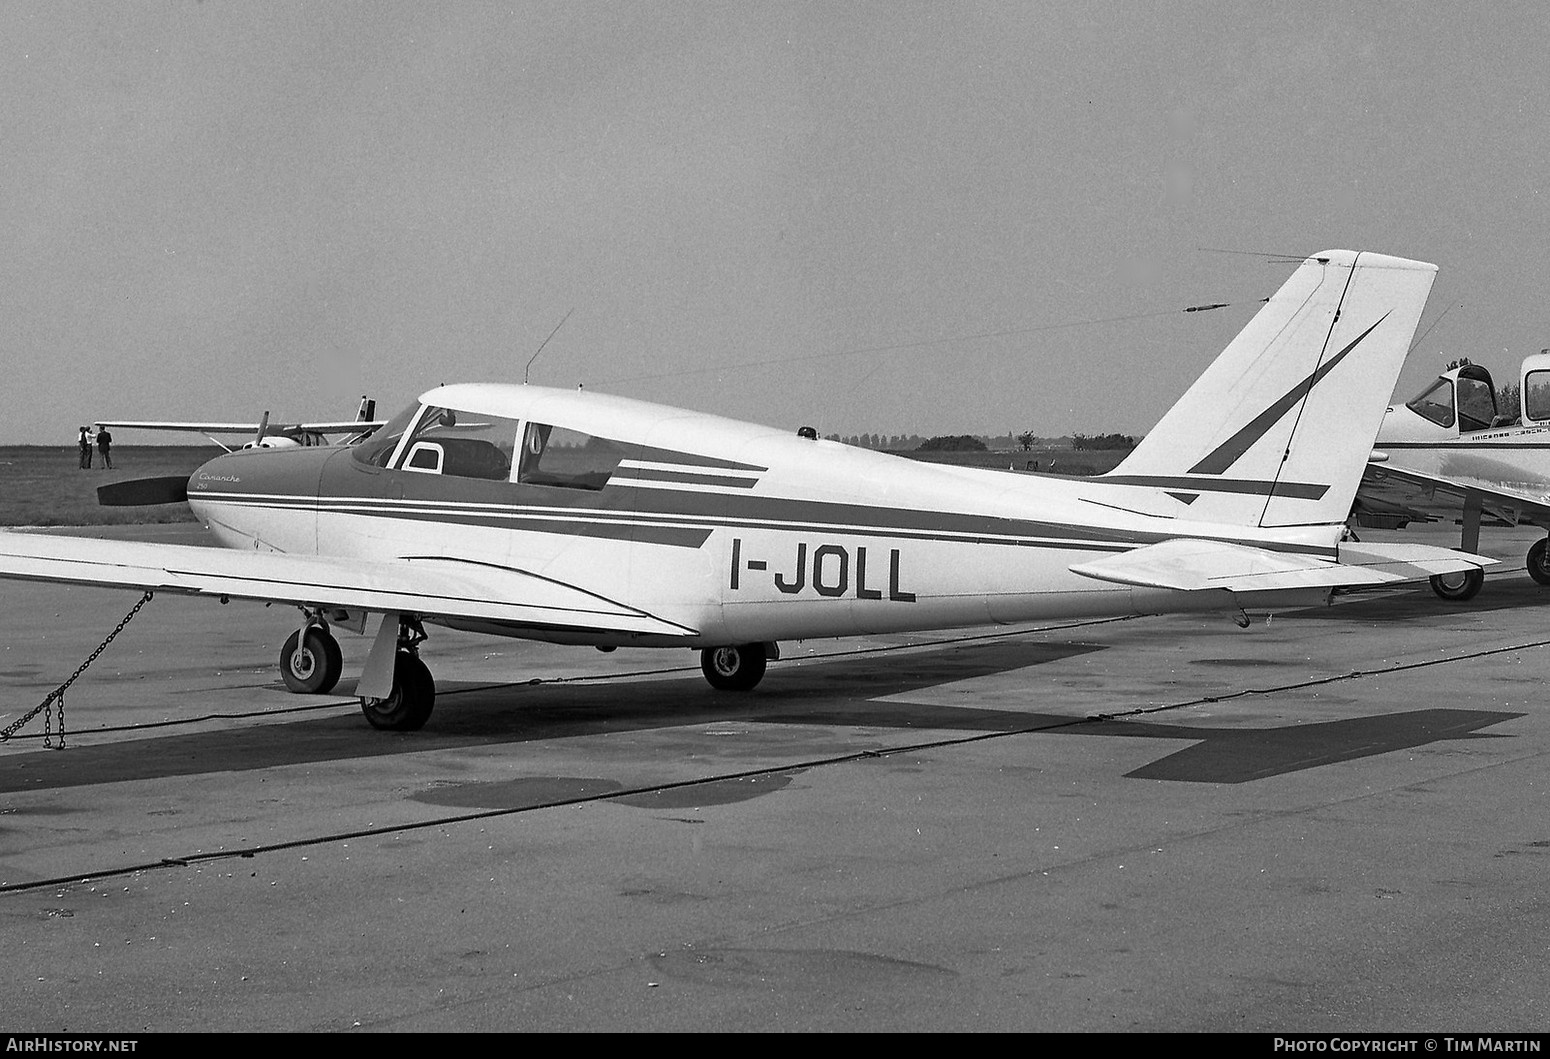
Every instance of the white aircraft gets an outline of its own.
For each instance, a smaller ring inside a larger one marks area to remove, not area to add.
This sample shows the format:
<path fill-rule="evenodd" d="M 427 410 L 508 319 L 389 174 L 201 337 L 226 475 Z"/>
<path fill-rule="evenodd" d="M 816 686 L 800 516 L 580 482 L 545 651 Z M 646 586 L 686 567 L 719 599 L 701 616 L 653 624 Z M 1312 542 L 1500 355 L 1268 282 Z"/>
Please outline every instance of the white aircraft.
<path fill-rule="evenodd" d="M 1523 359 L 1519 378 L 1520 408 L 1499 410 L 1491 377 L 1483 366 L 1468 364 L 1449 369 L 1406 405 L 1387 408 L 1354 509 L 1360 524 L 1397 527 L 1409 522 L 1461 517 L 1461 548 L 1470 553 L 1477 549 L 1482 513 L 1513 525 L 1524 523 L 1550 527 L 1550 354 L 1540 353 Z M 1479 569 L 1432 577 L 1432 589 L 1443 599 L 1464 601 L 1474 597 L 1484 581 Z M 1550 558 L 1543 538 L 1526 553 L 1526 569 L 1537 583 L 1550 586 Z"/>
<path fill-rule="evenodd" d="M 698 648 L 705 677 L 717 689 L 752 689 L 783 640 L 1017 622 L 1056 616 L 1226 609 L 1247 624 L 1242 608 L 1319 603 L 1337 588 L 1378 586 L 1477 568 L 1491 560 L 1418 544 L 1358 545 L 1341 538 L 1373 439 L 1435 275 L 1435 266 L 1376 254 L 1333 250 L 1306 260 L 1115 473 L 1084 480 L 924 464 L 785 431 L 609 396 L 518 385 L 462 384 L 433 389 L 367 439 L 347 449 L 238 452 L 213 459 L 189 479 L 188 502 L 226 549 L 0 533 L 0 576 L 295 603 L 304 616 L 280 655 L 285 679 L 292 688 L 322 693 L 340 677 L 340 653 L 328 624 L 377 629 L 356 692 L 372 726 L 418 729 L 432 712 L 435 685 L 419 654 L 425 624 L 601 648 L 625 645 Z"/>
<path fill-rule="evenodd" d="M 243 449 L 261 448 L 273 449 L 328 446 L 332 435 L 348 435 L 340 444 L 348 444 L 384 423 L 375 419 L 375 402 L 363 396 L 354 421 L 274 424 L 270 422 L 270 413 L 266 410 L 258 423 L 234 423 L 159 421 L 97 421 L 93 427 L 100 428 L 199 433 L 230 453 L 234 447 L 221 441 L 217 435 L 252 435 L 251 440 L 241 445 Z"/>

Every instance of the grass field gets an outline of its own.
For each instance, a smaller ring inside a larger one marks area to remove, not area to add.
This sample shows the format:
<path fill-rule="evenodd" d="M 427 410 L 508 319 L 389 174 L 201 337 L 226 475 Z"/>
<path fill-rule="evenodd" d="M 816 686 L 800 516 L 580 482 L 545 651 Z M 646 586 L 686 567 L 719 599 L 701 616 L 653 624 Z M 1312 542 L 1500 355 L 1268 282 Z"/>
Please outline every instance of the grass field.
<path fill-rule="evenodd" d="M 78 468 L 78 449 L 34 446 L 0 447 L 0 526 L 104 525 L 195 521 L 189 508 L 182 504 L 141 507 L 104 508 L 97 505 L 96 487 L 115 480 L 189 474 L 221 451 L 214 447 L 114 446 L 114 471 L 103 470 L 99 454 L 94 452 L 92 470 Z"/>
<path fill-rule="evenodd" d="M 0 447 L 0 526 L 66 526 L 193 522 L 193 515 L 185 504 L 105 508 L 97 504 L 96 487 L 117 480 L 189 474 L 220 452 L 215 447 L 114 446 L 114 471 L 104 471 L 95 452 L 93 469 L 79 469 L 77 449 L 34 446 Z M 1064 448 L 1021 452 L 956 452 L 898 453 L 905 456 L 930 462 L 999 469 L 1030 470 L 1036 460 L 1038 469 L 1049 471 L 1051 458 L 1061 474 L 1097 474 L 1112 469 L 1126 453 L 1122 451 L 1080 451 Z"/>

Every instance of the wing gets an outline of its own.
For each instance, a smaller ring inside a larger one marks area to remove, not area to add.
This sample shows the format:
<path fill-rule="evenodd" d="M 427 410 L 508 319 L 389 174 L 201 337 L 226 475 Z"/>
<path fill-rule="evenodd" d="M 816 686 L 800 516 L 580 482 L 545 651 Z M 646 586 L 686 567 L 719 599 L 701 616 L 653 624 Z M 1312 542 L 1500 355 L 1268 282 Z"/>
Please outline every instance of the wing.
<path fill-rule="evenodd" d="M 364 432 L 377 429 L 386 424 L 387 420 L 363 420 L 359 421 L 346 421 L 315 423 L 305 423 L 276 427 L 272 426 L 268 429 L 274 431 L 290 431 L 325 434 Z"/>
<path fill-rule="evenodd" d="M 1524 522 L 1550 526 L 1550 492 L 1531 483 L 1495 481 L 1479 478 L 1447 478 L 1391 465 L 1385 462 L 1375 462 L 1368 465 L 1357 493 L 1355 511 L 1366 525 L 1386 516 L 1395 521 L 1433 521 L 1459 517 L 1466 496 L 1473 494 L 1480 496 L 1485 511 L 1512 524 Z"/>
<path fill-rule="evenodd" d="M 400 612 L 428 617 L 484 621 L 536 632 L 591 632 L 691 637 L 697 630 L 572 585 L 513 568 L 439 557 L 369 560 L 236 551 L 193 546 L 114 541 L 0 531 L 0 577 L 139 589 L 385 613 Z"/>
<path fill-rule="evenodd" d="M 204 434 L 256 434 L 261 428 L 260 423 L 207 423 L 164 421 L 102 421 L 93 423 L 98 427 L 199 433 Z M 385 424 L 384 420 L 351 421 L 291 424 L 271 423 L 261 425 L 267 434 L 282 434 L 296 432 L 331 434 L 362 432 L 379 428 Z"/>
<path fill-rule="evenodd" d="M 260 429 L 260 423 L 204 423 L 161 421 L 114 421 L 98 420 L 93 425 L 97 427 L 200 433 L 205 434 L 233 434 L 237 433 L 254 434 Z"/>
<path fill-rule="evenodd" d="M 1070 567 L 1073 572 L 1099 580 L 1145 587 L 1192 591 L 1214 589 L 1248 592 L 1390 585 L 1446 573 L 1464 572 L 1496 563 L 1494 559 L 1423 545 L 1393 544 L 1341 544 L 1339 562 L 1310 555 L 1279 552 L 1218 541 L 1177 538 Z"/>

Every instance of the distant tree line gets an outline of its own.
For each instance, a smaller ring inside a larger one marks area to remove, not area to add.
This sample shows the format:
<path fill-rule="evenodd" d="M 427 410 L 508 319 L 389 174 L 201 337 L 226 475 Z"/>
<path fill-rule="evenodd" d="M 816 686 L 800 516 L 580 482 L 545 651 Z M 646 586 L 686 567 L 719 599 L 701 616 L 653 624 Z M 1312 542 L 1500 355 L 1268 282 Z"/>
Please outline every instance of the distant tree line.
<path fill-rule="evenodd" d="M 826 439 L 858 447 L 883 450 L 907 451 L 918 448 L 926 440 L 917 435 L 894 435 L 866 434 L 843 436 L 836 434 L 828 434 Z"/>
<path fill-rule="evenodd" d="M 1017 434 L 993 435 L 945 435 L 923 438 L 918 435 L 893 435 L 871 434 L 843 435 L 832 433 L 824 436 L 829 440 L 867 449 L 902 452 L 915 450 L 932 451 L 997 451 L 1017 449 L 1028 452 L 1037 444 L 1059 448 L 1065 447 L 1066 438 L 1045 438 L 1037 436 L 1030 430 Z M 1117 433 L 1091 436 L 1077 434 L 1070 440 L 1073 448 L 1094 450 L 1127 450 L 1136 447 L 1137 438 Z"/>
<path fill-rule="evenodd" d="M 1102 450 L 1133 449 L 1136 444 L 1136 438 L 1128 435 L 1115 433 L 1091 436 L 1080 434 L 1073 435 L 1073 448 L 1079 450 Z"/>
<path fill-rule="evenodd" d="M 988 451 L 988 446 L 979 437 L 968 435 L 958 435 L 956 436 L 935 436 L 921 443 L 918 447 L 918 451 Z"/>

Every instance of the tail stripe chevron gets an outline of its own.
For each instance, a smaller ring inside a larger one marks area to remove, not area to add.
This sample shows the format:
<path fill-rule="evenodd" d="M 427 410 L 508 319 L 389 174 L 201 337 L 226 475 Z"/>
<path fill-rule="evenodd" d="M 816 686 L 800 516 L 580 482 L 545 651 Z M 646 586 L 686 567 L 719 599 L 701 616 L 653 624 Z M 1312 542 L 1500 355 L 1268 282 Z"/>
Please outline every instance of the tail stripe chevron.
<path fill-rule="evenodd" d="M 1377 254 L 1336 250 L 1306 259 L 1121 465 L 1103 480 L 1118 486 L 1148 486 L 1164 494 L 1160 499 L 1189 520 L 1268 529 L 1341 525 L 1347 517 L 1376 433 L 1436 273 L 1434 265 Z"/>
<path fill-rule="evenodd" d="M 1322 380 L 1391 314 L 1387 312 L 1374 323 L 1306 378 L 1298 383 L 1233 436 L 1189 469 L 1192 474 L 1223 474 L 1285 415 L 1311 394 L 1312 389 Z"/>

